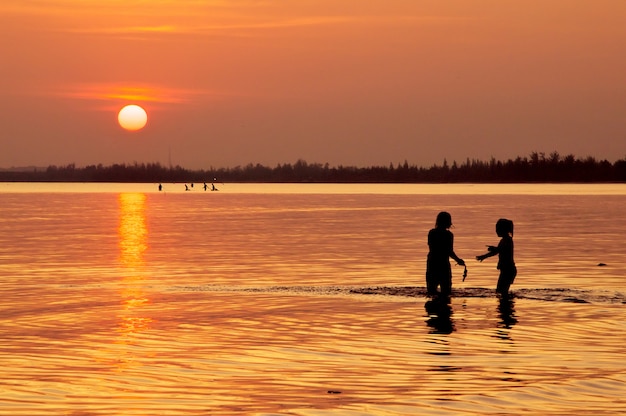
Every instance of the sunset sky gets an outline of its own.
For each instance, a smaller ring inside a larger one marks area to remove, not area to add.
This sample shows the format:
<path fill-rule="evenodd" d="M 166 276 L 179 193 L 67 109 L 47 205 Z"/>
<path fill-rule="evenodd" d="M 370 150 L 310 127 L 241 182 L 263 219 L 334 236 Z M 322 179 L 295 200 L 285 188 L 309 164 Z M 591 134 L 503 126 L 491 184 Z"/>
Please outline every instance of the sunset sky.
<path fill-rule="evenodd" d="M 160 162 L 193 169 L 262 163 L 269 166 L 297 161 L 362 166 L 408 163 L 425 166 L 455 160 L 524 157 L 534 151 L 615 160 L 626 158 L 626 0 L 150 0 L 2 0 L 0 8 L 0 167 Z M 119 127 L 117 113 L 126 104 L 138 104 L 147 110 L 148 122 L 142 130 L 130 132 Z"/>

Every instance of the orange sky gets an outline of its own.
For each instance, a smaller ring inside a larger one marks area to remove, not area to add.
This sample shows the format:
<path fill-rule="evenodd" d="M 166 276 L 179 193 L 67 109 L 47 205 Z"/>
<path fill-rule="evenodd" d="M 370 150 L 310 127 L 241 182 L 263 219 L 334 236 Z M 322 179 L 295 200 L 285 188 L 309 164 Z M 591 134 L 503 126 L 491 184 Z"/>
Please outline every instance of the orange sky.
<path fill-rule="evenodd" d="M 4 0 L 0 5 L 0 167 L 156 162 L 177 164 L 189 168 L 224 167 L 259 163 L 271 166 L 303 160 L 334 165 L 386 165 L 405 162 L 428 166 L 443 160 L 506 159 L 539 151 L 618 160 L 626 156 L 626 0 L 380 0 L 217 1 L 181 0 Z M 117 125 L 117 111 L 126 104 L 140 104 L 148 111 L 148 126 L 139 132 L 126 132 Z"/>

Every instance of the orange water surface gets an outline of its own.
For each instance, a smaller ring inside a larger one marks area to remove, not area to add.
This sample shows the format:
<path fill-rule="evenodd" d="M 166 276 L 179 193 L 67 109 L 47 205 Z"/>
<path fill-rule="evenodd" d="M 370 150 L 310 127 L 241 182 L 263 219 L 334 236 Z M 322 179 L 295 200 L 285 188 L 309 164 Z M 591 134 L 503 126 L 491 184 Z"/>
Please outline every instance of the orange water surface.
<path fill-rule="evenodd" d="M 0 184 L 0 368 L 0 415 L 351 415 L 618 414 L 626 412 L 626 253 L 624 249 L 626 186 L 486 185 L 392 186 L 219 184 L 220 192 L 204 192 L 199 184 L 186 193 L 182 184 L 166 184 L 160 193 L 155 184 L 12 184 Z M 453 266 L 453 296 L 449 307 L 432 307 L 424 292 L 426 237 L 440 209 L 452 213 L 456 253 L 467 261 L 468 277 L 462 282 L 462 268 Z M 479 263 L 472 259 L 498 240 L 493 226 L 500 216 L 514 220 L 518 272 L 511 301 L 497 299 L 493 292 L 498 275 L 495 258 Z"/>

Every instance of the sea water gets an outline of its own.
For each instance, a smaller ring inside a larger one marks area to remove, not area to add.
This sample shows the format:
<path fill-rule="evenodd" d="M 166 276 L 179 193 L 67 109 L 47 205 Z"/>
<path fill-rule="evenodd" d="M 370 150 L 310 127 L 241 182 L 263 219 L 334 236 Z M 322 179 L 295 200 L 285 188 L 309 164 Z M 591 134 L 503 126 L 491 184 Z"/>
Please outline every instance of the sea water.
<path fill-rule="evenodd" d="M 350 415 L 619 414 L 626 411 L 626 213 L 626 185 L 428 185 L 216 184 L 220 191 L 174 184 L 119 184 L 1 183 L 0 190 L 0 415 Z M 467 261 L 468 277 L 462 282 L 463 267 L 453 266 L 453 294 L 449 307 L 433 308 L 425 294 L 426 237 L 439 211 L 451 212 L 456 253 Z M 474 257 L 498 242 L 494 225 L 501 216 L 514 221 L 517 274 L 510 300 L 501 300 L 493 293 L 498 275 L 495 257 L 479 263 Z"/>

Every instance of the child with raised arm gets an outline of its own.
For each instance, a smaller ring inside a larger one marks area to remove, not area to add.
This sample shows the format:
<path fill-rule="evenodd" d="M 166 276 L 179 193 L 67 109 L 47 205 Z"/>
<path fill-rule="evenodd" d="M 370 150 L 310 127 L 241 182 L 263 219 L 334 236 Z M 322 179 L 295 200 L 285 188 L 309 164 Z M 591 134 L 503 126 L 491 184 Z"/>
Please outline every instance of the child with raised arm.
<path fill-rule="evenodd" d="M 497 284 L 496 292 L 501 295 L 508 295 L 509 289 L 517 274 L 517 270 L 514 260 L 514 251 L 513 234 L 514 226 L 512 221 L 507 219 L 501 218 L 496 222 L 496 233 L 501 239 L 498 246 L 488 246 L 488 252 L 482 255 L 477 256 L 476 259 L 481 262 L 485 259 L 496 255 L 500 256 L 496 268 L 500 270 L 499 278 Z"/>
<path fill-rule="evenodd" d="M 443 298 L 450 296 L 452 284 L 452 276 L 449 258 L 453 259 L 460 265 L 465 265 L 465 262 L 455 254 L 453 247 L 454 236 L 449 229 L 452 225 L 451 215 L 447 212 L 441 212 L 437 215 L 435 227 L 429 231 L 428 238 L 429 251 L 427 259 L 426 278 L 428 296 L 437 296 L 437 287 L 440 286 L 440 293 Z"/>

